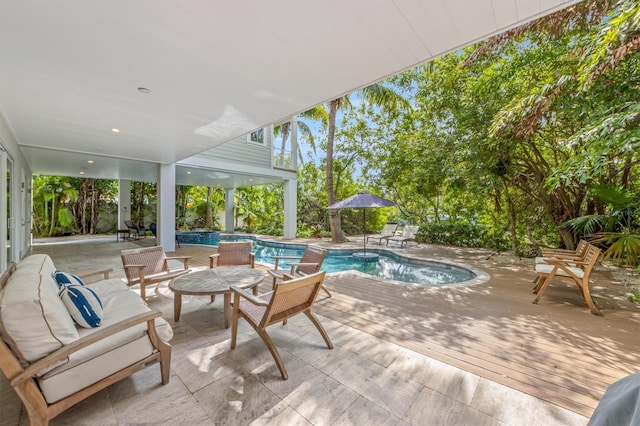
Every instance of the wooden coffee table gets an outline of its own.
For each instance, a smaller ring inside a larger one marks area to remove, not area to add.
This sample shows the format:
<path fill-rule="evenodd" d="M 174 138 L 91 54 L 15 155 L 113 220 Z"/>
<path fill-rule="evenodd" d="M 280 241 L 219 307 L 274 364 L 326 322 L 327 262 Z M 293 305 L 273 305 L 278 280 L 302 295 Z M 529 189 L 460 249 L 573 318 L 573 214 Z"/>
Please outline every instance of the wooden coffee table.
<path fill-rule="evenodd" d="M 225 327 L 229 328 L 230 324 L 231 304 L 231 285 L 244 289 L 252 288 L 254 296 L 257 294 L 258 284 L 263 281 L 264 275 L 261 271 L 245 266 L 237 267 L 219 267 L 211 269 L 193 272 L 173 279 L 169 284 L 169 289 L 175 293 L 174 298 L 174 320 L 179 322 L 182 304 L 182 295 L 214 296 L 220 294 L 224 294 L 224 309 Z"/>

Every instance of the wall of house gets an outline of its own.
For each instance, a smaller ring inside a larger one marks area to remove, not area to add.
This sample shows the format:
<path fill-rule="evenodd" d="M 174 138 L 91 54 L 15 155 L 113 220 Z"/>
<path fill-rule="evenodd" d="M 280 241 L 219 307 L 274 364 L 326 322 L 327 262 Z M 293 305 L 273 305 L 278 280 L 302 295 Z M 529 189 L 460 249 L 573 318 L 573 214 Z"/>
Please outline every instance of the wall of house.
<path fill-rule="evenodd" d="M 9 260 L 20 261 L 28 252 L 31 245 L 31 217 L 32 207 L 31 202 L 32 172 L 15 139 L 4 116 L 0 113 L 0 143 L 7 153 L 2 153 L 2 163 L 0 167 L 3 173 L 0 177 L 0 222 L 2 226 L 0 233 L 2 240 L 6 241 L 9 234 L 11 239 L 11 251 L 4 251 L 0 257 L 0 270 L 4 271 Z M 11 178 L 8 189 L 7 183 L 5 154 L 12 160 Z M 11 211 L 9 216 L 7 213 L 7 193 L 10 193 Z M 4 224 L 10 224 L 8 232 Z"/>
<path fill-rule="evenodd" d="M 218 161 L 222 160 L 240 163 L 244 165 L 271 168 L 271 156 L 272 134 L 271 130 L 268 126 L 265 130 L 265 145 L 260 145 L 255 143 L 249 142 L 246 135 L 232 140 L 218 146 L 214 149 L 194 156 L 195 158 L 199 158 Z"/>

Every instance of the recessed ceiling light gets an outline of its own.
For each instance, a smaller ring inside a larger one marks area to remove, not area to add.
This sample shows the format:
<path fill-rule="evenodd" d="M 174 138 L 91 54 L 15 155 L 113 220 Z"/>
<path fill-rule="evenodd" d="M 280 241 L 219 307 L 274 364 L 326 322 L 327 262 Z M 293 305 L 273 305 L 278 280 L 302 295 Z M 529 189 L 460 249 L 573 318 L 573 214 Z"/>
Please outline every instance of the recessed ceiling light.
<path fill-rule="evenodd" d="M 137 90 L 141 93 L 145 94 L 149 94 L 151 91 L 150 89 L 143 87 L 138 87 Z"/>
<path fill-rule="evenodd" d="M 89 160 L 87 161 L 89 164 L 93 164 L 95 162 L 93 160 Z"/>
<path fill-rule="evenodd" d="M 79 172 L 80 175 L 84 175 L 86 173 L 82 171 Z"/>
<path fill-rule="evenodd" d="M 188 171 L 185 173 L 190 174 L 191 174 L 191 171 Z"/>
<path fill-rule="evenodd" d="M 116 128 L 112 128 L 112 132 L 117 133 L 121 132 L 120 131 L 120 130 Z"/>

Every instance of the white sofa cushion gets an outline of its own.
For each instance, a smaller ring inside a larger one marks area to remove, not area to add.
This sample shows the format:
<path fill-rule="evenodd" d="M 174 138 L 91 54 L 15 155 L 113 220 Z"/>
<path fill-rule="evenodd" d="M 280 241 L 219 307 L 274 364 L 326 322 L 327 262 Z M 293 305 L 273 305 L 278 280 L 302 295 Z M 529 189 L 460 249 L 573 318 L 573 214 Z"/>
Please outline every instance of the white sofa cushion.
<path fill-rule="evenodd" d="M 45 274 L 46 275 L 52 275 L 56 270 L 55 266 L 52 260 L 49 255 L 43 254 L 34 254 L 24 258 L 24 259 L 17 264 L 17 270 L 28 270 L 29 272 Z"/>
<path fill-rule="evenodd" d="M 53 403 L 95 382 L 152 354 L 154 349 L 146 332 L 147 322 L 127 329 L 108 338 L 87 347 L 71 355 L 68 363 L 61 365 L 42 374 L 38 379 L 39 384 L 48 402 Z M 84 329 L 79 329 L 79 336 L 83 337 L 103 328 L 116 323 L 128 317 L 149 311 L 148 307 L 137 293 L 127 290 L 121 291 L 113 291 L 102 295 L 103 310 L 104 312 L 103 323 L 100 328 Z M 158 336 L 167 343 L 174 335 L 170 325 L 163 318 L 155 318 L 155 325 Z"/>
<path fill-rule="evenodd" d="M 12 276 L 2 293 L 0 301 L 0 332 L 3 338 L 11 347 L 22 362 L 33 362 L 66 345 L 78 339 L 78 331 L 70 315 L 58 295 L 58 287 L 50 272 L 45 273 L 31 272 L 21 264 L 19 268 Z M 42 269 L 46 262 L 41 262 L 37 269 Z"/>

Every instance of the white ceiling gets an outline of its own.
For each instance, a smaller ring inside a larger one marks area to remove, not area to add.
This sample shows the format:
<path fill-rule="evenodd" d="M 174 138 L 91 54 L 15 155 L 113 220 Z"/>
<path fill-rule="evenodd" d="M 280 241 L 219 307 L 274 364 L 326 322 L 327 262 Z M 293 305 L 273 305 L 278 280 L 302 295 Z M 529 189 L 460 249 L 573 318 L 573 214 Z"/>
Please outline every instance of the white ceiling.
<path fill-rule="evenodd" d="M 103 168 L 94 165 L 90 176 L 147 180 L 145 175 L 156 171 L 155 163 L 174 163 L 237 137 L 486 37 L 577 2 L 573 0 L 357 0 L 301 1 L 297 0 L 153 1 L 96 0 L 74 1 L 0 0 L 0 107 L 34 173 L 78 175 L 91 156 L 105 159 Z M 149 94 L 138 93 L 139 86 L 152 90 Z"/>

